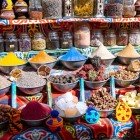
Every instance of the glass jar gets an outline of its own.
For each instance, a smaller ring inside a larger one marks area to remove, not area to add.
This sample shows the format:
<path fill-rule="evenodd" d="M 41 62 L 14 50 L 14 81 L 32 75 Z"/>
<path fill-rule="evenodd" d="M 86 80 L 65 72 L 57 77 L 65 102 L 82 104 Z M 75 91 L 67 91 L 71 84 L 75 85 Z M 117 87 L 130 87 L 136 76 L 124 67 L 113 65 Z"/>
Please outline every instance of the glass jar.
<path fill-rule="evenodd" d="M 108 30 L 105 32 L 104 39 L 104 45 L 107 46 L 115 46 L 116 44 L 116 35 L 114 30 Z"/>
<path fill-rule="evenodd" d="M 37 20 L 39 20 L 43 18 L 43 11 L 42 13 L 43 10 L 41 5 L 41 1 L 39 0 L 30 0 L 29 3 L 29 11 L 30 19 Z"/>
<path fill-rule="evenodd" d="M 52 32 L 49 32 L 48 39 L 47 49 L 56 49 L 60 48 L 60 44 L 59 37 L 58 33 L 54 31 L 50 31 Z"/>
<path fill-rule="evenodd" d="M 120 46 L 126 46 L 128 43 L 128 34 L 127 30 L 120 30 L 117 36 L 117 45 Z"/>
<path fill-rule="evenodd" d="M 130 31 L 129 38 L 129 43 L 130 43 L 135 46 L 136 46 L 140 45 L 140 30 L 138 29 L 134 29 Z"/>
<path fill-rule="evenodd" d="M 73 0 L 64 0 L 63 3 L 64 3 L 63 8 L 63 17 L 68 18 L 73 17 Z"/>
<path fill-rule="evenodd" d="M 61 48 L 65 48 L 64 49 L 71 47 L 69 46 L 73 46 L 73 38 L 70 32 L 68 31 L 64 31 L 62 34 L 61 44 Z"/>
<path fill-rule="evenodd" d="M 62 18 L 62 0 L 42 0 L 43 11 L 44 17 L 45 18 L 53 19 Z"/>
<path fill-rule="evenodd" d="M 140 0 L 137 0 L 135 3 L 136 16 L 136 17 L 140 17 Z"/>
<path fill-rule="evenodd" d="M 28 14 L 28 7 L 27 3 L 23 0 L 17 0 L 14 6 L 15 12 L 17 15 L 18 19 L 25 19 L 27 14 Z"/>
<path fill-rule="evenodd" d="M 84 25 L 80 26 L 79 27 L 75 29 L 74 34 L 74 43 L 75 47 L 82 48 L 89 47 L 90 45 L 90 28 L 88 26 Z"/>
<path fill-rule="evenodd" d="M 91 46 L 98 46 L 96 42 L 99 41 L 103 44 L 103 34 L 101 30 L 99 29 L 95 30 L 92 31 L 91 40 Z"/>
<path fill-rule="evenodd" d="M 106 17 L 115 18 L 122 18 L 123 12 L 123 0 L 107 0 L 105 7 L 105 15 Z"/>
<path fill-rule="evenodd" d="M 44 35 L 42 33 L 38 32 L 39 33 L 35 33 L 33 38 L 32 41 L 32 49 L 36 51 L 38 51 L 46 49 L 46 41 Z"/>
<path fill-rule="evenodd" d="M 11 52 L 18 51 L 18 40 L 15 34 L 13 33 L 6 33 L 5 45 L 5 49 L 7 52 Z"/>
<path fill-rule="evenodd" d="M 134 3 L 134 1 L 132 0 L 124 0 L 123 13 L 123 17 L 128 18 L 134 17 L 136 14 Z"/>
<path fill-rule="evenodd" d="M 30 51 L 31 49 L 31 40 L 28 34 L 26 33 L 22 33 L 21 35 L 20 33 L 19 46 L 19 51 L 26 52 Z"/>
<path fill-rule="evenodd" d="M 4 52 L 4 40 L 2 34 L 0 34 L 0 52 Z"/>
<path fill-rule="evenodd" d="M 77 17 L 93 17 L 94 13 L 94 4 L 93 0 L 74 0 L 74 16 Z"/>

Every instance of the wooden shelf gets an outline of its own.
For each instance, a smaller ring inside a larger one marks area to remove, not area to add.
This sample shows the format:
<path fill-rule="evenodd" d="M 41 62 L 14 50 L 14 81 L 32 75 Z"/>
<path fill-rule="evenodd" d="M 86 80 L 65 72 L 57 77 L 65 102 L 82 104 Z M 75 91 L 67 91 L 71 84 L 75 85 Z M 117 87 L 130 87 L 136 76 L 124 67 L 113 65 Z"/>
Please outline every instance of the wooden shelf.
<path fill-rule="evenodd" d="M 36 24 L 40 24 L 53 23 L 68 22 L 79 22 L 77 21 L 86 22 L 96 22 L 111 23 L 123 23 L 136 22 L 140 22 L 140 17 L 136 18 L 119 18 L 115 19 L 111 18 L 78 18 L 62 19 L 51 20 L 45 19 L 38 20 L 22 19 L 8 20 L 0 19 L 0 25 L 5 25 L 3 26 L 10 25 L 21 25 Z"/>

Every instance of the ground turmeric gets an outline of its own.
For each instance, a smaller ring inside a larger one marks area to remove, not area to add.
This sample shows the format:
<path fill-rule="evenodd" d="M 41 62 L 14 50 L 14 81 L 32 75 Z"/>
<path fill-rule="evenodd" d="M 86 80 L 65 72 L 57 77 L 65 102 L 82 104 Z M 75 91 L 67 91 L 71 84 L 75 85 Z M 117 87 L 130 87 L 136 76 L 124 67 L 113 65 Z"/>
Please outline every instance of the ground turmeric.
<path fill-rule="evenodd" d="M 29 60 L 29 62 L 34 63 L 48 63 L 56 61 L 53 57 L 48 55 L 45 51 L 40 51 L 40 52 Z"/>
<path fill-rule="evenodd" d="M 0 66 L 13 66 L 22 65 L 26 63 L 26 61 L 17 57 L 16 54 L 12 53 L 14 52 L 10 52 L 5 56 L 0 58 Z"/>

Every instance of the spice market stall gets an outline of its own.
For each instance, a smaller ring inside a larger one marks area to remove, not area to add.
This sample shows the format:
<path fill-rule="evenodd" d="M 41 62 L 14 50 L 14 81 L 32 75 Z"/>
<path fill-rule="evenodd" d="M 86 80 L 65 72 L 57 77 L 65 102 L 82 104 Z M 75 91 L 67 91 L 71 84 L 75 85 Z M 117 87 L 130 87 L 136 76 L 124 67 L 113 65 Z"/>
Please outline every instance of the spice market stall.
<path fill-rule="evenodd" d="M 0 98 L 0 139 L 5 140 L 15 140 L 19 139 L 26 140 L 41 140 L 45 139 L 64 140 L 76 140 L 85 139 L 89 140 L 114 139 L 140 139 L 140 62 L 140 20 L 139 13 L 140 1 L 126 0 L 63 0 L 2 0 L 0 4 Z"/>

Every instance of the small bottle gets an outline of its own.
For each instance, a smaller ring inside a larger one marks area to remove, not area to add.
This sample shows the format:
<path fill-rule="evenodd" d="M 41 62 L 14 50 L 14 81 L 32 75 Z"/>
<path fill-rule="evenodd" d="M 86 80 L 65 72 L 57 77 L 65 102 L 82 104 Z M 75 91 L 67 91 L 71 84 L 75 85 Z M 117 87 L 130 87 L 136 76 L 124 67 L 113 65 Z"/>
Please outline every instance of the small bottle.
<path fill-rule="evenodd" d="M 11 52 L 18 51 L 18 41 L 16 35 L 13 33 L 8 33 L 6 34 L 5 45 L 5 49 L 7 52 Z"/>
<path fill-rule="evenodd" d="M 65 49 L 71 47 L 69 46 L 73 46 L 73 38 L 70 32 L 68 31 L 64 31 L 62 34 L 61 44 L 61 48 Z"/>
<path fill-rule="evenodd" d="M 48 44 L 49 43 L 47 46 L 47 49 L 56 49 L 60 48 L 60 43 L 58 33 L 54 31 L 53 31 L 49 32 L 48 42 L 49 40 Z"/>
<path fill-rule="evenodd" d="M 31 40 L 28 34 L 26 33 L 22 33 L 21 35 L 20 33 L 19 46 L 19 51 L 26 52 L 30 51 L 31 49 Z"/>
<path fill-rule="evenodd" d="M 45 38 L 43 34 L 39 32 L 35 33 L 33 38 L 32 41 L 32 49 L 36 51 L 38 51 L 46 49 L 46 42 Z"/>
<path fill-rule="evenodd" d="M 115 46 L 116 44 L 116 35 L 114 30 L 108 30 L 105 32 L 104 41 L 104 45 L 107 46 Z"/>
<path fill-rule="evenodd" d="M 4 40 L 2 35 L 0 33 L 0 52 L 4 52 Z"/>

